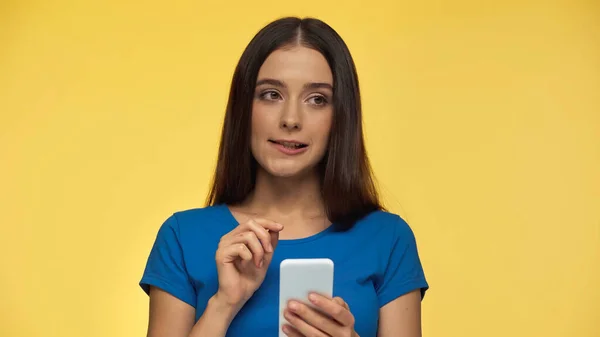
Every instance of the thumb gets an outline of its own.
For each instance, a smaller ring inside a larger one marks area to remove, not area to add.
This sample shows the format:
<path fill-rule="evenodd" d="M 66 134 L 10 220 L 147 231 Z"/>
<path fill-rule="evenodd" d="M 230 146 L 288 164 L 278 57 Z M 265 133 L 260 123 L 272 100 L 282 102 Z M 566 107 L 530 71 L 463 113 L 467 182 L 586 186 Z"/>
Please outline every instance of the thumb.
<path fill-rule="evenodd" d="M 332 300 L 336 303 L 345 308 L 346 309 L 348 309 L 349 308 L 347 304 L 342 298 L 338 297 L 334 297 Z"/>
<path fill-rule="evenodd" d="M 275 231 L 269 231 L 270 238 L 270 242 L 273 248 L 273 252 L 269 253 L 266 253 L 265 256 L 269 263 L 271 260 L 278 243 L 279 237 L 279 232 Z"/>

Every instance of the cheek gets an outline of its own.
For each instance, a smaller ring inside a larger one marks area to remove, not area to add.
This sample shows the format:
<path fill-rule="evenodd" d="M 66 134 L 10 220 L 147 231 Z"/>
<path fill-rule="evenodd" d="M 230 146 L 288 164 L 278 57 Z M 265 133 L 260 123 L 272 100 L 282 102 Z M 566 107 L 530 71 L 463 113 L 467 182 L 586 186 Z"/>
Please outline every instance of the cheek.
<path fill-rule="evenodd" d="M 327 144 L 329 137 L 330 132 L 332 123 L 332 113 L 330 112 L 315 122 L 314 129 L 316 131 L 317 137 L 319 142 L 322 147 L 326 148 L 328 144 Z"/>
<path fill-rule="evenodd" d="M 265 149 L 266 139 L 270 136 L 269 131 L 273 129 L 272 124 L 277 121 L 273 120 L 274 113 L 269 108 L 263 105 L 254 103 L 251 118 L 251 142 L 250 146 L 254 156 L 260 156 L 260 153 Z"/>
<path fill-rule="evenodd" d="M 269 123 L 268 117 L 269 115 L 267 111 L 258 104 L 254 104 L 253 107 L 251 117 L 251 131 L 252 139 L 261 138 L 264 134 Z"/>

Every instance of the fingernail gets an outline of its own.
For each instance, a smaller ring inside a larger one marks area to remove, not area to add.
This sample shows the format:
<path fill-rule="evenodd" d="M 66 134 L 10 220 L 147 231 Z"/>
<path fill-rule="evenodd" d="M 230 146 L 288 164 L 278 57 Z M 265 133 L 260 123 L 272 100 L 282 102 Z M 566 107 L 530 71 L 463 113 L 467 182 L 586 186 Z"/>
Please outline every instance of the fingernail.
<path fill-rule="evenodd" d="M 292 302 L 289 303 L 289 308 L 292 310 L 297 310 L 299 306 L 298 305 L 297 303 L 292 301 Z"/>
<path fill-rule="evenodd" d="M 278 229 L 282 229 L 283 227 L 283 225 L 278 223 L 277 222 L 277 227 Z"/>
<path fill-rule="evenodd" d="M 285 334 L 287 335 L 289 332 L 289 328 L 285 325 L 283 325 L 282 329 Z"/>
<path fill-rule="evenodd" d="M 259 263 L 259 268 L 263 268 L 262 267 L 264 263 L 264 260 L 261 260 Z"/>
<path fill-rule="evenodd" d="M 318 298 L 317 297 L 314 293 L 310 293 L 312 294 L 309 294 L 309 300 L 313 302 L 317 302 Z"/>

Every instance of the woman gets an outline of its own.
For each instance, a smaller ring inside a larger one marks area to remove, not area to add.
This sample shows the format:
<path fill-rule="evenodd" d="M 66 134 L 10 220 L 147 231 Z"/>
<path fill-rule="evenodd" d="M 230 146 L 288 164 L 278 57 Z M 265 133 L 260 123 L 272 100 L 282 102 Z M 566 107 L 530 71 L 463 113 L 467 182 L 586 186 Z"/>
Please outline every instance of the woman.
<path fill-rule="evenodd" d="M 247 46 L 234 73 L 223 129 L 215 177 L 206 207 L 174 213 L 160 228 L 140 284 L 150 297 L 149 337 L 219 336 L 269 337 L 278 335 L 278 266 L 284 258 L 330 258 L 335 262 L 334 299 L 316 295 L 313 302 L 320 312 L 298 302 L 290 302 L 284 314 L 289 323 L 281 329 L 289 336 L 343 336 L 380 337 L 421 336 L 420 303 L 428 287 L 421 265 L 412 231 L 400 217 L 384 210 L 379 201 L 372 178 L 363 140 L 358 79 L 352 58 L 344 42 L 332 28 L 317 19 L 282 18 L 264 27 Z"/>

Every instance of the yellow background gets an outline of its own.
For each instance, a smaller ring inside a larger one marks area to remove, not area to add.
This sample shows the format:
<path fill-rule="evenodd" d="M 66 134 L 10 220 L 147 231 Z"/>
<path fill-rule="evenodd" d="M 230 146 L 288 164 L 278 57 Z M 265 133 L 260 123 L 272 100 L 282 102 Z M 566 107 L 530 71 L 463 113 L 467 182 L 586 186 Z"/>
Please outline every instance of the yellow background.
<path fill-rule="evenodd" d="M 596 1 L 338 1 L 227 1 L 68 1 L 3 0 L 0 9 L 0 337 L 143 336 L 147 325 L 147 298 L 137 285 L 158 227 L 173 211 L 202 206 L 213 167 L 230 79 L 237 60 L 250 38 L 267 22 L 284 14 L 317 16 L 331 24 L 349 44 L 358 67 L 363 93 L 368 149 L 388 207 L 406 218 L 415 231 L 431 290 L 423 303 L 424 336 L 478 337 L 533 336 L 600 337 L 600 133 L 600 4 Z"/>

